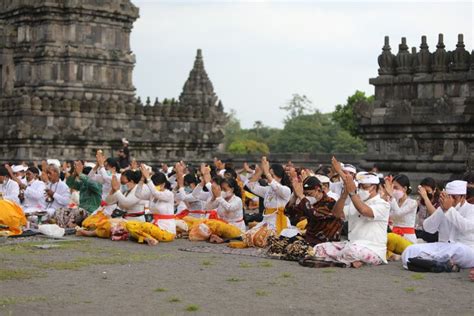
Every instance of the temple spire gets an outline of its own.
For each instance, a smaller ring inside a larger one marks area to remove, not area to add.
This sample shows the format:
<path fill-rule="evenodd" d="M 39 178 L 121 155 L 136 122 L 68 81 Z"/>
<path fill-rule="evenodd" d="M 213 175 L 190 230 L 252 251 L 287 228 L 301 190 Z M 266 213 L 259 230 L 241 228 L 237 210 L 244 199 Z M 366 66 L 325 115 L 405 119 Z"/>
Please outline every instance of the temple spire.
<path fill-rule="evenodd" d="M 183 90 L 179 98 L 180 103 L 184 105 L 197 106 L 215 106 L 218 100 L 213 87 L 212 83 L 209 79 L 204 67 L 204 63 L 201 49 L 198 49 L 196 57 L 193 68 L 190 73 L 188 78 L 184 85 Z"/>

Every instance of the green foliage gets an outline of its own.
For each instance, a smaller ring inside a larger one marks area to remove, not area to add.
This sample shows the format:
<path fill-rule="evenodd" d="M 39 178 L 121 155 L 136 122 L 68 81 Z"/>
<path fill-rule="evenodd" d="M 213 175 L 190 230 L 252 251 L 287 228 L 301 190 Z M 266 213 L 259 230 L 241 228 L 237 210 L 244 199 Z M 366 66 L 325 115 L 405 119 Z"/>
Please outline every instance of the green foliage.
<path fill-rule="evenodd" d="M 264 143 L 258 142 L 254 140 L 237 140 L 235 141 L 229 145 L 228 150 L 230 153 L 239 154 L 268 154 L 270 150 L 269 150 L 268 146 Z"/>
<path fill-rule="evenodd" d="M 301 115 L 290 120 L 286 123 L 275 146 L 276 152 L 297 152 L 320 153 L 360 153 L 364 151 L 365 147 L 363 141 L 352 136 L 332 120 L 330 114 L 323 114 L 317 111 L 313 114 Z"/>
<path fill-rule="evenodd" d="M 235 154 L 249 154 L 288 153 L 351 153 L 356 154 L 365 152 L 365 142 L 357 136 L 357 123 L 353 114 L 353 105 L 360 101 L 372 101 L 374 96 L 366 97 L 364 92 L 356 91 L 353 96 L 348 97 L 346 105 L 338 105 L 334 113 L 322 113 L 314 109 L 312 103 L 305 95 L 293 94 L 292 99 L 284 106 L 279 108 L 288 112 L 282 129 L 272 128 L 264 125 L 262 121 L 256 121 L 251 129 L 242 129 L 239 121 L 236 117 L 235 111 L 231 111 L 228 122 L 225 128 L 225 136 L 224 141 L 226 151 Z"/>
<path fill-rule="evenodd" d="M 347 131 L 353 136 L 358 136 L 359 134 L 357 121 L 353 111 L 354 105 L 358 102 L 366 101 L 367 102 L 371 102 L 374 100 L 374 96 L 367 97 L 364 92 L 357 90 L 352 96 L 347 97 L 347 103 L 343 105 L 340 104 L 336 106 L 336 108 L 332 115 L 334 121 L 336 121 L 341 127 Z"/>
<path fill-rule="evenodd" d="M 285 123 L 297 117 L 308 113 L 314 111 L 312 101 L 304 95 L 294 94 L 293 93 L 291 101 L 290 99 L 285 106 L 282 106 L 279 108 L 288 112 L 287 116 L 284 121 Z"/>

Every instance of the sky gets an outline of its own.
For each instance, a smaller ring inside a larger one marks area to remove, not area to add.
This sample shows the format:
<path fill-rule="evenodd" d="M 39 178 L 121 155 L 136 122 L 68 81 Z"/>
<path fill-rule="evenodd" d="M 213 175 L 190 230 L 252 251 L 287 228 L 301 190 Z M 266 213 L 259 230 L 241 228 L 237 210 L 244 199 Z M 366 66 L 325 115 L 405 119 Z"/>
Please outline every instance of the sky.
<path fill-rule="evenodd" d="M 474 1 L 339 1 L 262 1 L 131 0 L 140 10 L 140 18 L 135 22 L 131 38 L 132 51 L 136 56 L 136 65 L 134 71 L 134 84 L 143 101 L 148 96 L 160 99 L 178 97 L 192 67 L 197 49 L 202 48 L 206 70 L 217 94 L 224 104 L 225 111 L 235 110 L 243 128 L 250 128 L 257 119 L 272 127 L 282 127 L 285 114 L 279 107 L 285 105 L 295 93 L 305 95 L 313 102 L 313 106 L 322 112 L 332 112 L 337 104 L 344 104 L 348 96 L 360 89 L 370 95 L 375 91 L 367 80 L 377 76 L 377 57 L 381 52 L 385 35 L 389 35 L 392 52 L 396 54 L 402 37 L 407 37 L 407 45 L 419 47 L 422 35 L 426 35 L 432 53 L 436 48 L 438 33 L 443 33 L 446 50 L 455 50 L 458 33 L 463 33 L 467 51 L 473 49 L 473 31 Z"/>

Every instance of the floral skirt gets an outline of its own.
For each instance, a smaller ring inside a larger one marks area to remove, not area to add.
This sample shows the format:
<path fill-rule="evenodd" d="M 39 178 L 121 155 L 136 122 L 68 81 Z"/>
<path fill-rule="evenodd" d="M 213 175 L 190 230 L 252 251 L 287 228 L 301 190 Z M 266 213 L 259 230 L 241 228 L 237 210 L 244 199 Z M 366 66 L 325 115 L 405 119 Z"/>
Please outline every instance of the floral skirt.
<path fill-rule="evenodd" d="M 378 255 L 368 248 L 346 241 L 344 242 L 330 242 L 319 244 L 314 247 L 315 254 L 314 256 L 321 259 L 327 261 L 344 263 L 349 267 L 354 262 L 362 262 L 366 264 L 375 265 L 379 265 L 383 263 L 383 261 Z"/>

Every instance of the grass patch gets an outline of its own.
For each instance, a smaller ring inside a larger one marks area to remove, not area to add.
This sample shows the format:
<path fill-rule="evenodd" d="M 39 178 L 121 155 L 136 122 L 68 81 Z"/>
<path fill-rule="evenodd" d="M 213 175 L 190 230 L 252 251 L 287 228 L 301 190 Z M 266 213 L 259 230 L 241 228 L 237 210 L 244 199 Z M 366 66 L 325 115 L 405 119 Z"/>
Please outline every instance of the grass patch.
<path fill-rule="evenodd" d="M 237 278 L 235 277 L 231 277 L 233 278 L 229 278 L 225 281 L 230 282 L 240 282 L 244 280 L 242 279 Z"/>
<path fill-rule="evenodd" d="M 176 303 L 181 302 L 181 299 L 177 297 L 172 297 L 168 299 L 168 302 L 172 303 Z"/>
<path fill-rule="evenodd" d="M 411 278 L 414 280 L 422 280 L 426 277 L 423 274 L 419 273 L 414 273 L 416 274 L 412 274 Z"/>
<path fill-rule="evenodd" d="M 36 271 L 27 270 L 15 269 L 6 269 L 0 268 L 0 281 L 9 280 L 18 280 L 29 279 L 35 276 L 36 275 Z"/>
<path fill-rule="evenodd" d="M 0 306 L 14 305 L 19 304 L 33 302 L 46 301 L 46 298 L 44 297 L 39 297 L 33 296 L 35 297 L 10 297 L 0 298 Z"/>
<path fill-rule="evenodd" d="M 209 260 L 204 260 L 203 262 L 202 260 L 202 265 L 205 266 L 210 266 L 214 264 Z"/>
<path fill-rule="evenodd" d="M 268 261 L 264 261 L 266 262 L 261 262 L 260 265 L 260 267 L 264 267 L 266 268 L 273 267 L 273 264 L 270 262 Z"/>
<path fill-rule="evenodd" d="M 153 291 L 158 292 L 166 292 L 169 291 L 165 288 L 157 288 Z"/>
<path fill-rule="evenodd" d="M 196 311 L 200 310 L 199 309 L 199 306 L 194 304 L 190 304 L 192 305 L 188 305 L 185 309 L 185 311 L 191 312 Z"/>
<path fill-rule="evenodd" d="M 251 264 L 247 263 L 240 263 L 239 266 L 241 268 L 251 268 L 252 266 Z"/>
<path fill-rule="evenodd" d="M 265 291 L 261 290 L 257 290 L 256 292 L 256 296 L 263 297 L 263 296 L 267 296 L 269 294 Z"/>
<path fill-rule="evenodd" d="M 282 278 L 291 278 L 292 276 L 292 274 L 287 272 L 283 273 L 281 275 Z"/>
<path fill-rule="evenodd" d="M 404 291 L 408 293 L 416 292 L 415 291 L 415 287 L 406 287 L 408 288 L 404 288 Z"/>
<path fill-rule="evenodd" d="M 396 279 L 392 281 L 395 283 L 400 283 L 400 280 Z"/>

